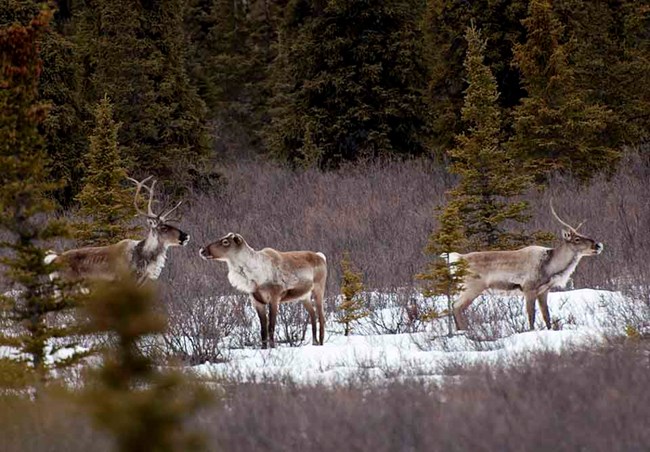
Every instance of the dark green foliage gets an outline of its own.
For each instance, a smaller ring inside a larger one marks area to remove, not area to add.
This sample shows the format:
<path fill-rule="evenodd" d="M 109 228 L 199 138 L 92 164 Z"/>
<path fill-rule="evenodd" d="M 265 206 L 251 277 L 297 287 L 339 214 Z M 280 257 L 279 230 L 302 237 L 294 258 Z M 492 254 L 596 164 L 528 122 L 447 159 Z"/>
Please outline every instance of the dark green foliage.
<path fill-rule="evenodd" d="M 67 208 L 80 189 L 93 107 L 107 93 L 115 105 L 115 119 L 123 124 L 118 136 L 128 171 L 138 177 L 153 174 L 174 184 L 171 190 L 210 190 L 218 176 L 208 166 L 222 154 L 238 159 L 265 153 L 296 165 L 332 168 L 348 161 L 423 154 L 444 157 L 455 144 L 454 137 L 463 132 L 462 110 L 467 74 L 463 65 L 466 46 L 462 33 L 472 20 L 486 37 L 485 60 L 497 82 L 503 140 L 511 140 L 519 164 L 539 168 L 541 182 L 548 171 L 559 169 L 584 179 L 615 166 L 622 145 L 637 145 L 647 140 L 650 123 L 648 7 L 638 0 L 558 0 L 548 3 L 549 18 L 544 26 L 538 1 L 524 0 L 447 1 L 443 0 L 165 0 L 141 2 L 122 0 L 60 1 L 54 25 L 43 38 L 41 56 L 45 63 L 39 94 L 52 105 L 48 117 L 39 126 L 45 137 L 53 177 L 65 183 L 55 191 L 57 199 Z M 28 23 L 38 8 L 37 0 L 7 0 L 0 5 L 0 24 Z M 538 19 L 527 17 L 534 8 Z M 538 51 L 540 60 L 530 59 Z"/>
<path fill-rule="evenodd" d="M 433 115 L 431 145 L 435 153 L 451 145 L 454 135 L 462 131 L 461 112 L 466 75 L 462 66 L 465 45 L 461 32 L 473 20 L 487 38 L 486 61 L 495 76 L 500 96 L 499 105 L 505 108 L 503 127 L 507 139 L 515 133 L 517 141 L 514 147 L 520 151 L 519 160 L 536 160 L 541 171 L 557 168 L 568 171 L 582 179 L 612 167 L 618 156 L 617 150 L 625 143 L 639 143 L 647 135 L 649 115 L 647 106 L 648 48 L 648 10 L 635 0 L 595 2 L 580 0 L 559 0 L 548 3 L 548 24 L 540 23 L 540 3 L 527 0 L 481 0 L 469 2 L 453 2 L 441 0 L 429 0 L 424 20 L 432 75 L 429 98 Z M 534 80 L 535 74 L 546 74 L 546 81 Z M 537 19 L 529 19 L 531 8 L 537 10 Z M 534 62 L 535 68 L 525 64 L 524 59 Z M 548 99 L 540 101 L 539 97 L 546 92 Z"/>
<path fill-rule="evenodd" d="M 347 336 L 351 333 L 353 323 L 369 315 L 364 306 L 363 299 L 359 296 L 363 290 L 363 275 L 354 269 L 353 265 L 350 258 L 349 252 L 344 252 L 343 258 L 341 262 L 341 268 L 342 276 L 341 289 L 342 301 L 337 307 L 338 314 L 336 321 L 344 325 L 344 335 Z"/>
<path fill-rule="evenodd" d="M 480 29 L 487 42 L 485 49 L 486 62 L 496 79 L 498 92 L 502 93 L 498 100 L 499 106 L 509 108 L 519 103 L 525 93 L 520 85 L 520 78 L 518 70 L 512 66 L 512 44 L 524 41 L 525 30 L 520 21 L 526 17 L 528 0 L 482 0 L 464 1 L 428 0 L 424 21 L 427 52 L 431 67 L 431 77 L 428 96 L 431 110 L 433 131 L 430 141 L 435 153 L 443 153 L 454 144 L 454 136 L 463 130 L 461 116 L 467 75 L 463 65 L 466 49 L 466 42 L 464 38 L 466 27 L 473 23 Z"/>
<path fill-rule="evenodd" d="M 572 66 L 575 86 L 583 95 L 586 102 L 603 105 L 612 110 L 608 130 L 600 139 L 614 146 L 623 142 L 637 142 L 646 136 L 650 119 L 648 100 L 650 96 L 649 88 L 650 52 L 649 46 L 650 14 L 648 7 L 635 0 L 592 2 L 581 0 L 559 0 L 552 3 L 553 11 L 564 27 L 563 39 L 570 47 L 569 60 Z"/>
<path fill-rule="evenodd" d="M 515 61 L 523 76 L 524 84 L 528 95 L 514 111 L 514 126 L 515 132 L 511 145 L 512 149 L 519 154 L 519 161 L 531 160 L 536 173 L 545 173 L 555 170 L 566 171 L 581 179 L 587 179 L 598 172 L 613 168 L 621 152 L 614 147 L 611 139 L 615 118 L 612 110 L 589 95 L 589 90 L 580 86 L 575 64 L 571 61 L 576 41 L 565 38 L 565 28 L 558 18 L 549 0 L 531 0 L 528 18 L 523 22 L 528 32 L 527 41 L 523 44 L 515 46 Z"/>
<path fill-rule="evenodd" d="M 43 214 L 52 213 L 55 204 L 46 196 L 58 186 L 50 181 L 47 167 L 48 161 L 44 142 L 37 128 L 44 121 L 48 109 L 47 105 L 38 101 L 38 82 L 41 71 L 41 62 L 39 58 L 39 44 L 45 35 L 52 13 L 45 8 L 26 26 L 17 24 L 0 29 L 0 169 L 0 226 L 7 234 L 7 239 L 0 244 L 7 251 L 0 261 L 5 268 L 6 275 L 18 291 L 12 295 L 0 297 L 4 315 L 15 323 L 16 331 L 4 331 L 0 337 L 0 343 L 17 347 L 23 354 L 22 362 L 26 364 L 25 372 L 34 374 L 42 381 L 47 381 L 50 363 L 45 359 L 59 349 L 51 340 L 71 335 L 74 329 L 49 323 L 47 316 L 70 305 L 71 300 L 63 295 L 55 297 L 53 285 L 46 276 L 54 269 L 44 263 L 45 252 L 40 247 L 41 242 L 61 236 L 67 230 L 61 221 L 45 218 Z M 85 355 L 81 353 L 73 355 L 61 365 L 71 364 Z"/>
<path fill-rule="evenodd" d="M 468 83 L 462 114 L 463 123 L 467 126 L 466 132 L 457 137 L 458 146 L 449 151 L 452 161 L 450 170 L 460 176 L 458 184 L 451 192 L 453 203 L 457 203 L 456 209 L 459 214 L 472 249 L 507 249 L 521 245 L 530 240 L 525 234 L 506 232 L 505 225 L 508 220 L 524 224 L 528 219 L 526 202 L 513 202 L 513 198 L 520 195 L 532 185 L 532 179 L 520 166 L 502 142 L 501 114 L 497 101 L 498 95 L 495 81 L 489 68 L 484 63 L 485 42 L 475 28 L 469 27 L 466 33 L 468 47 L 465 62 Z"/>
<path fill-rule="evenodd" d="M 428 297 L 441 295 L 446 297 L 447 302 L 448 332 L 450 336 L 453 332 L 452 314 L 454 297 L 462 290 L 462 283 L 468 272 L 466 263 L 462 260 L 452 262 L 448 253 L 461 252 L 467 249 L 467 240 L 465 236 L 465 232 L 458 209 L 460 204 L 452 199 L 438 215 L 438 228 L 430 236 L 426 251 L 433 259 L 423 273 L 416 275 L 416 278 L 425 282 L 423 294 Z M 422 320 L 434 320 L 440 317 L 441 313 L 434 311 L 423 312 Z"/>
<path fill-rule="evenodd" d="M 418 25 L 422 2 L 413 0 L 390 1 L 386 0 L 325 0 L 314 2 L 295 0 L 288 7 L 279 37 L 279 53 L 273 68 L 275 74 L 274 99 L 270 110 L 271 124 L 267 132 L 267 145 L 275 157 L 293 164 L 326 168 L 335 167 L 343 162 L 369 158 L 418 155 L 425 152 L 423 141 L 427 115 L 422 96 L 427 76 L 422 46 L 422 34 Z"/>
<path fill-rule="evenodd" d="M 67 207 L 71 202 L 74 195 L 78 190 L 81 173 L 80 159 L 86 146 L 83 110 L 80 99 L 80 74 L 78 62 L 78 49 L 71 40 L 67 31 L 69 19 L 65 14 L 55 14 L 52 23 L 41 40 L 39 55 L 43 61 L 43 66 L 39 84 L 39 97 L 49 104 L 48 115 L 39 127 L 44 136 L 50 164 L 50 172 L 53 178 L 63 183 L 55 192 L 58 201 Z M 36 14 L 42 2 L 34 0 L 10 1 L 0 4 L 0 25 L 9 25 L 16 22 L 26 26 Z"/>
<path fill-rule="evenodd" d="M 267 83 L 269 66 L 275 54 L 274 46 L 276 37 L 275 30 L 279 14 L 277 1 L 263 0 L 190 0 L 186 9 L 185 26 L 187 32 L 188 52 L 187 61 L 188 73 L 199 94 L 206 104 L 209 118 L 214 121 L 217 130 L 216 143 L 218 147 L 238 156 L 253 151 L 259 152 L 261 146 L 258 135 L 263 123 L 269 97 Z"/>
<path fill-rule="evenodd" d="M 133 215 L 133 197 L 127 187 L 127 173 L 118 147 L 117 138 L 120 125 L 113 120 L 113 106 L 106 96 L 98 105 L 95 111 L 95 127 L 90 138 L 90 148 L 85 160 L 86 168 L 81 191 L 76 198 L 80 205 L 80 214 L 90 221 L 78 225 L 75 236 L 82 244 L 97 246 L 110 244 L 129 237 L 136 229 L 128 224 Z"/>
<path fill-rule="evenodd" d="M 627 126 L 625 139 L 632 143 L 647 142 L 650 134 L 650 9 L 646 2 L 639 2 L 635 0 L 623 0 L 616 16 L 620 29 L 615 36 L 619 43 L 621 59 L 617 65 L 611 82 L 606 86 L 612 91 L 616 101 L 608 103 L 620 114 L 620 121 Z"/>
<path fill-rule="evenodd" d="M 502 142 L 502 123 L 496 83 L 490 69 L 484 62 L 485 42 L 476 28 L 472 26 L 466 29 L 467 50 L 464 64 L 468 82 L 462 114 L 462 119 L 467 131 L 457 137 L 458 146 L 448 152 L 451 158 L 451 171 L 460 176 L 458 184 L 449 192 L 450 200 L 438 217 L 439 227 L 430 237 L 427 253 L 435 257 L 426 272 L 418 276 L 427 282 L 426 295 L 447 295 L 450 314 L 452 296 L 458 293 L 467 270 L 463 262 L 451 262 L 448 253 L 469 250 L 508 249 L 525 243 L 531 239 L 524 234 L 505 231 L 506 221 L 524 223 L 528 219 L 526 202 L 513 202 L 512 198 L 522 194 L 532 184 L 532 179 L 516 167 L 515 161 Z"/>
<path fill-rule="evenodd" d="M 86 398 L 98 424 L 112 434 L 118 450 L 123 452 L 152 451 L 186 451 L 203 449 L 200 436 L 184 431 L 186 422 L 200 406 L 205 405 L 209 399 L 206 392 L 187 386 L 180 374 L 164 373 L 158 370 L 150 358 L 144 355 L 138 344 L 147 336 L 163 333 L 166 327 L 166 320 L 154 311 L 152 293 L 145 288 L 139 287 L 131 278 L 125 277 L 123 284 L 98 286 L 95 294 L 88 306 L 94 328 L 98 332 L 112 333 L 116 341 L 115 346 L 105 351 L 102 365 L 96 375 L 98 381 L 87 390 Z"/>
<path fill-rule="evenodd" d="M 155 175 L 167 181 L 174 191 L 184 190 L 201 175 L 203 162 L 209 150 L 209 138 L 205 124 L 205 106 L 194 90 L 185 71 L 185 46 L 181 0 L 165 0 L 154 2 L 135 2 L 128 0 L 86 0 L 80 10 L 80 17 L 76 38 L 83 53 L 86 84 L 84 91 L 85 103 L 93 105 L 107 94 L 114 104 L 115 119 L 122 124 L 117 139 L 125 149 L 123 155 L 132 174 Z"/>
<path fill-rule="evenodd" d="M 74 196 L 80 189 L 80 181 L 83 173 L 81 162 L 87 145 L 87 129 L 81 97 L 81 82 L 78 49 L 67 34 L 62 32 L 65 24 L 60 15 L 55 15 L 55 22 L 44 38 L 40 54 L 43 61 L 43 71 L 40 84 L 40 96 L 51 105 L 47 117 L 41 126 L 46 142 L 46 148 L 50 161 L 50 170 L 52 177 L 64 185 L 54 193 L 57 199 L 63 206 L 70 206 Z"/>

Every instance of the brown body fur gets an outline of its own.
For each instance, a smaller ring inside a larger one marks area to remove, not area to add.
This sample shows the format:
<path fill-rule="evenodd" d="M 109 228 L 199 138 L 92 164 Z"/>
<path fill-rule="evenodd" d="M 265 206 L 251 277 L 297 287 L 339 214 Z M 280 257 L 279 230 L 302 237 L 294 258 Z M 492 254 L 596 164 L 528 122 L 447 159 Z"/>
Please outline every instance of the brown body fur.
<path fill-rule="evenodd" d="M 260 320 L 262 343 L 264 349 L 269 342 L 271 347 L 275 347 L 274 334 L 279 303 L 301 301 L 308 312 L 312 328 L 312 341 L 314 345 L 322 345 L 324 340 L 325 317 L 323 303 L 327 271 L 326 260 L 324 254 L 307 251 L 299 251 L 281 252 L 268 247 L 255 252 L 240 235 L 231 233 L 200 250 L 201 257 L 207 260 L 215 259 L 227 262 L 229 270 L 228 279 L 235 288 L 249 294 Z M 319 329 L 317 337 L 316 316 L 318 316 Z M 269 312 L 267 317 L 267 305 Z"/>
<path fill-rule="evenodd" d="M 44 260 L 46 264 L 54 263 L 58 268 L 49 277 L 54 278 L 60 278 L 74 282 L 78 281 L 95 280 L 113 281 L 126 275 L 135 277 L 138 284 L 142 284 L 149 279 L 157 279 L 165 264 L 167 248 L 173 246 L 185 246 L 189 241 L 189 235 L 177 228 L 166 222 L 168 217 L 180 204 L 163 213 L 155 214 L 152 209 L 155 181 L 149 187 L 144 184 L 153 177 L 150 176 L 142 181 L 128 178 L 136 183 L 137 188 L 134 200 L 136 211 L 146 218 L 149 230 L 145 239 L 139 241 L 128 239 L 122 240 L 114 244 L 100 247 L 86 247 L 66 251 L 58 255 L 53 252 L 49 253 Z M 139 209 L 137 203 L 138 195 L 143 187 L 149 192 L 149 197 L 146 212 Z"/>
<path fill-rule="evenodd" d="M 468 274 L 463 281 L 463 288 L 454 305 L 453 313 L 457 328 L 460 330 L 468 328 L 463 313 L 479 295 L 488 289 L 523 292 L 525 299 L 530 329 L 534 329 L 535 313 L 535 303 L 537 299 L 546 327 L 551 330 L 551 323 L 547 300 L 548 293 L 551 288 L 565 286 L 582 257 L 599 254 L 604 246 L 590 238 L 578 234 L 575 229 L 563 231 L 563 243 L 555 249 L 538 246 L 532 246 L 510 251 L 493 251 L 475 252 L 464 254 L 450 253 L 450 261 L 463 260 L 467 265 Z"/>
<path fill-rule="evenodd" d="M 117 274 L 127 272 L 130 266 L 127 257 L 131 240 L 123 240 L 115 244 L 102 247 L 91 247 L 69 250 L 58 255 L 53 262 L 59 266 L 58 276 L 70 281 L 83 280 L 89 279 L 96 280 L 114 280 Z"/>

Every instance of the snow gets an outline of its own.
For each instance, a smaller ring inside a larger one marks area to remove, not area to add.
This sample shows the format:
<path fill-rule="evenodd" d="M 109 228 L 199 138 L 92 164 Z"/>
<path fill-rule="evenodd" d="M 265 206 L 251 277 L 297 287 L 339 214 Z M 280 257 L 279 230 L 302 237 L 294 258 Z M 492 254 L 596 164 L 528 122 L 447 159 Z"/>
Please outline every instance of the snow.
<path fill-rule="evenodd" d="M 326 343 L 322 346 L 305 345 L 298 347 L 281 346 L 270 350 L 247 348 L 230 350 L 226 362 L 201 364 L 192 368 L 194 373 L 209 380 L 233 378 L 254 381 L 267 378 L 288 378 L 301 384 L 320 383 L 332 384 L 346 381 L 351 378 L 384 379 L 418 377 L 437 379 L 448 373 L 446 367 L 482 363 L 513 363 L 518 357 L 538 351 L 560 352 L 577 347 L 592 347 L 603 342 L 607 336 L 624 334 L 627 318 L 616 319 L 614 313 L 648 308 L 647 304 L 636 306 L 639 302 L 625 298 L 621 293 L 602 290 L 583 289 L 571 291 L 550 293 L 548 302 L 552 317 L 560 323 L 561 330 L 544 330 L 539 318 L 534 331 L 523 331 L 527 326 L 523 298 L 491 295 L 475 302 L 477 310 L 501 309 L 506 305 L 516 307 L 512 318 L 498 320 L 496 329 L 491 327 L 486 338 L 469 334 L 455 334 L 451 337 L 446 336 L 446 317 L 435 320 L 424 331 L 398 334 L 373 334 L 372 322 L 365 319 L 353 330 L 364 334 L 347 336 L 342 335 L 340 326 L 330 319 L 326 335 Z M 386 307 L 377 311 L 383 323 L 394 324 L 399 321 L 399 310 L 395 307 Z M 512 325 L 522 328 L 521 332 L 508 332 Z M 440 309 L 445 308 L 441 300 L 433 300 Z"/>
<path fill-rule="evenodd" d="M 476 300 L 468 313 L 472 327 L 469 332 L 447 336 L 447 317 L 419 324 L 408 324 L 406 305 L 411 301 L 420 306 L 427 305 L 441 312 L 447 307 L 444 299 L 426 299 L 412 290 L 408 294 L 372 292 L 363 294 L 372 314 L 353 325 L 353 335 L 343 336 L 343 326 L 336 322 L 335 315 L 330 314 L 327 323 L 325 345 L 312 346 L 309 331 L 304 345 L 293 347 L 281 343 L 276 349 L 263 350 L 259 348 L 259 329 L 256 317 L 242 327 L 248 338 L 254 338 L 254 345 L 241 346 L 246 341 L 234 340 L 233 335 L 224 338 L 221 347 L 225 359 L 221 362 L 208 362 L 185 369 L 209 382 L 230 379 L 245 381 L 259 381 L 269 378 L 279 380 L 287 379 L 302 384 L 322 383 L 335 384 L 360 379 L 378 382 L 393 379 L 421 378 L 436 381 L 462 371 L 462 367 L 474 364 L 511 363 L 534 352 L 549 351 L 560 353 L 576 347 L 593 347 L 603 343 L 608 337 L 624 335 L 630 325 L 641 332 L 649 332 L 650 306 L 646 297 L 632 299 L 617 292 L 588 289 L 549 293 L 548 305 L 557 330 L 546 330 L 538 311 L 535 331 L 529 331 L 523 298 L 490 293 Z M 74 350 L 62 348 L 48 358 L 53 362 L 68 357 Z M 0 346 L 0 357 L 19 357 L 15 349 Z M 215 305 L 232 301 L 226 296 L 202 301 Z M 192 343 L 189 337 L 185 342 L 181 336 L 180 343 Z M 231 306 L 224 304 L 226 316 Z M 76 351 L 85 351 L 84 346 L 77 346 Z M 160 338 L 152 338 L 161 345 Z M 283 305 L 281 310 L 292 307 Z"/>

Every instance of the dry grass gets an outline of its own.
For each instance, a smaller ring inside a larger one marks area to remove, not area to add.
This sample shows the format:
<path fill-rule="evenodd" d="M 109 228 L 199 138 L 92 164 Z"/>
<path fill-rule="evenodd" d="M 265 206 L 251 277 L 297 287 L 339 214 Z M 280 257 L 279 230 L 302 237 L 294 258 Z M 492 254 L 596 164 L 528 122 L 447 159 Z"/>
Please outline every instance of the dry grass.
<path fill-rule="evenodd" d="M 650 444 L 650 393 L 647 389 L 649 343 L 615 344 L 596 350 L 537 354 L 499 365 L 470 367 L 448 367 L 442 384 L 416 380 L 399 381 L 373 386 L 363 383 L 362 375 L 341 386 L 298 386 L 288 382 L 227 383 L 219 388 L 220 401 L 199 414 L 190 424 L 204 432 L 208 450 L 284 452 L 336 450 L 357 451 L 460 451 L 475 450 L 530 451 L 545 450 L 564 451 L 587 450 L 591 452 L 642 451 Z M 34 401 L 6 396 L 0 402 L 0 434 L 3 452 L 110 450 L 108 439 L 93 427 L 85 413 L 67 397 L 46 395 Z"/>

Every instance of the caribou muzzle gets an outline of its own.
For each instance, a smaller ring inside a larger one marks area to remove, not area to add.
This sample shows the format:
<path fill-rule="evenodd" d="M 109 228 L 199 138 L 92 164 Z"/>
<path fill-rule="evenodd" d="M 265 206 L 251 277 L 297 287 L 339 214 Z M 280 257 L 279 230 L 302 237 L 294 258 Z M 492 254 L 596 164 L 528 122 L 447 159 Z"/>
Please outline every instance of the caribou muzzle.
<path fill-rule="evenodd" d="M 604 247 L 604 245 L 603 244 L 599 242 L 600 243 L 596 243 L 593 249 L 594 249 L 594 254 L 598 255 L 599 254 L 603 251 Z"/>
<path fill-rule="evenodd" d="M 207 248 L 202 248 L 204 247 L 200 248 L 199 253 L 202 259 L 207 260 L 211 260 L 215 258 L 211 255 L 211 254 Z"/>
<path fill-rule="evenodd" d="M 190 239 L 190 235 L 186 233 L 181 231 L 179 238 L 179 243 L 181 246 L 185 246 L 189 243 Z"/>

